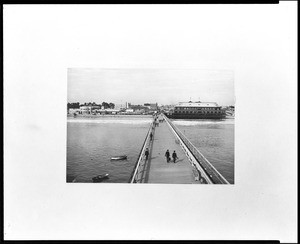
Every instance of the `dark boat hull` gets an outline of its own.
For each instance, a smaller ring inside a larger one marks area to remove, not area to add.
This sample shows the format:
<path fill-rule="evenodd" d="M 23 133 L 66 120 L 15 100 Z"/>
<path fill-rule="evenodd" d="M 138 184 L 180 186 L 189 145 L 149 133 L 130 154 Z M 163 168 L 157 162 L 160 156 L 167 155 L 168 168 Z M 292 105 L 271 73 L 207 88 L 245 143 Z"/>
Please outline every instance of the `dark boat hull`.
<path fill-rule="evenodd" d="M 109 178 L 109 174 L 102 174 L 104 175 L 99 175 L 95 177 L 92 178 L 93 182 L 100 182 L 104 180 Z"/>
<path fill-rule="evenodd" d="M 123 156 L 115 156 L 110 159 L 114 161 L 117 160 L 126 160 L 127 158 L 127 156 L 125 155 Z"/>

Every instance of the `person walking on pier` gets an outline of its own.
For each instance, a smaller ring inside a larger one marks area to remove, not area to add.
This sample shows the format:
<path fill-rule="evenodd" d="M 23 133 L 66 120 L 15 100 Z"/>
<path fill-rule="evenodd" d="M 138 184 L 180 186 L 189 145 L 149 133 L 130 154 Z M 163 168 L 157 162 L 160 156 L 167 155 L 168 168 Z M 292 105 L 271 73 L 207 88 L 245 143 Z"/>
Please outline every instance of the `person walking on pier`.
<path fill-rule="evenodd" d="M 152 141 L 153 137 L 152 131 L 150 134 L 150 141 Z"/>
<path fill-rule="evenodd" d="M 145 155 L 145 159 L 148 160 L 149 152 L 148 148 L 146 148 Z"/>
<path fill-rule="evenodd" d="M 173 161 L 175 164 L 176 160 L 177 159 L 178 159 L 177 155 L 175 151 L 175 149 L 172 155 Z"/>
<path fill-rule="evenodd" d="M 168 149 L 165 154 L 166 160 L 167 158 L 167 163 L 169 163 L 170 159 L 170 153 Z"/>

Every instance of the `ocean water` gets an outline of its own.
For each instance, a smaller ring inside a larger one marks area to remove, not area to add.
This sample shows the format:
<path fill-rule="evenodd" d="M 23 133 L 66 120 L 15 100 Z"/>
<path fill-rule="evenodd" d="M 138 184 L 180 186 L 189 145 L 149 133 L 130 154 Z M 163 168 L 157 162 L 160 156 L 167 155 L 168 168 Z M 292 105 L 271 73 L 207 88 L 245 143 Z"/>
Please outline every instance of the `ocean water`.
<path fill-rule="evenodd" d="M 106 173 L 110 174 L 109 178 L 102 183 L 127 183 L 135 164 L 152 120 L 152 116 L 105 116 L 97 118 L 86 118 L 82 117 L 72 118 L 68 118 L 67 123 L 67 182 L 92 182 L 92 177 Z M 174 123 L 200 151 L 216 168 L 230 183 L 234 183 L 234 120 L 227 119 L 222 121 L 210 120 L 173 120 Z M 127 160 L 121 161 L 111 161 L 110 158 L 118 155 L 127 155 Z"/>
<path fill-rule="evenodd" d="M 127 183 L 129 179 L 134 166 L 138 158 L 138 156 L 152 120 L 150 116 L 141 118 L 137 117 L 128 118 L 116 117 L 90 118 L 79 118 L 68 118 L 67 123 L 67 182 L 92 182 L 92 178 L 100 174 L 108 173 L 110 178 L 102 182 Z M 127 155 L 127 160 L 117 161 L 111 161 L 110 157 L 119 155 Z"/>
<path fill-rule="evenodd" d="M 192 143 L 210 162 L 232 185 L 234 182 L 234 119 L 225 119 L 223 120 L 173 120 L 173 122 L 185 135 Z"/>

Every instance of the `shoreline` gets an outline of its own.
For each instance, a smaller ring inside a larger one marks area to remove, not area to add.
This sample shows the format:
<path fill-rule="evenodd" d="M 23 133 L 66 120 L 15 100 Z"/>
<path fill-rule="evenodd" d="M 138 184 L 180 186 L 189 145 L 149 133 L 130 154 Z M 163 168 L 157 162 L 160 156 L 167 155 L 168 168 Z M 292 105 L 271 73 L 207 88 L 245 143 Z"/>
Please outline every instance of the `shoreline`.
<path fill-rule="evenodd" d="M 74 117 L 73 115 L 69 114 L 67 115 L 67 119 L 72 118 L 76 119 L 77 118 L 153 118 L 153 115 L 147 115 L 129 114 L 119 114 L 115 115 L 109 114 L 93 115 L 87 114 L 79 114 Z M 209 119 L 174 119 L 177 120 L 211 120 L 211 119 L 207 118 Z M 236 118 L 232 116 L 226 116 L 225 118 L 219 120 L 234 119 L 233 120 Z M 216 119 L 217 122 L 219 119 Z"/>
<path fill-rule="evenodd" d="M 144 115 L 130 114 L 126 115 L 124 114 L 120 115 L 120 114 L 115 115 L 109 114 L 96 115 L 84 114 L 79 114 L 74 117 L 74 116 L 69 114 L 68 116 L 67 114 L 67 118 L 98 118 L 115 117 L 113 118 L 118 117 L 136 117 L 149 118 L 153 118 L 153 116 L 151 115 Z"/>

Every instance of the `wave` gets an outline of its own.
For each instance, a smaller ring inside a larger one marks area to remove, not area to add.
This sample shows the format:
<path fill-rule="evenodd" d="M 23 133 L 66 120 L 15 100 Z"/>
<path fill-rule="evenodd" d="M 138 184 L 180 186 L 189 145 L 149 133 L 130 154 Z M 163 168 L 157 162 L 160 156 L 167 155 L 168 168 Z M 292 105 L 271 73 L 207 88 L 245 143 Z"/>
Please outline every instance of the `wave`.
<path fill-rule="evenodd" d="M 114 123 L 125 124 L 149 124 L 153 121 L 151 120 L 138 120 L 120 119 L 102 119 L 104 120 L 98 119 L 67 119 L 67 123 L 86 123 L 103 124 L 110 124 Z"/>
<path fill-rule="evenodd" d="M 234 119 L 227 119 L 225 120 L 173 120 L 172 122 L 176 125 L 188 126 L 203 125 L 224 125 L 234 125 Z"/>

